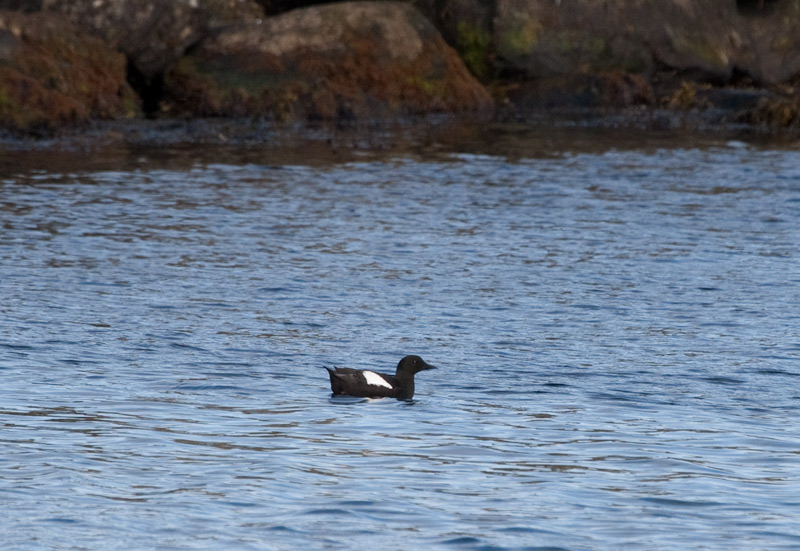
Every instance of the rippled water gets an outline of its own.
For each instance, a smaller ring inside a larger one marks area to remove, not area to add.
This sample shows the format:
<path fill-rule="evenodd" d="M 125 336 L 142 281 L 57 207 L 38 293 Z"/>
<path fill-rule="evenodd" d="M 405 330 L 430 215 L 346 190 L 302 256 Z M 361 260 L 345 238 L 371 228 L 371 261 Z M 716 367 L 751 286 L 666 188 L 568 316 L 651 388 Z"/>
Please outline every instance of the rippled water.
<path fill-rule="evenodd" d="M 172 164 L 170 152 L 140 151 L 114 168 L 29 166 L 5 157 L 0 202 L 0 544 L 7 550 L 150 549 L 463 549 L 468 550 L 799 549 L 800 538 L 800 152 L 731 142 L 579 148 L 568 137 L 557 142 L 517 143 L 512 156 L 449 147 L 430 154 L 391 150 L 335 162 L 260 162 L 258 153 L 236 159 L 211 147 Z M 414 401 L 331 399 L 324 364 L 392 371 L 402 354 L 418 353 L 440 369 L 419 374 Z"/>

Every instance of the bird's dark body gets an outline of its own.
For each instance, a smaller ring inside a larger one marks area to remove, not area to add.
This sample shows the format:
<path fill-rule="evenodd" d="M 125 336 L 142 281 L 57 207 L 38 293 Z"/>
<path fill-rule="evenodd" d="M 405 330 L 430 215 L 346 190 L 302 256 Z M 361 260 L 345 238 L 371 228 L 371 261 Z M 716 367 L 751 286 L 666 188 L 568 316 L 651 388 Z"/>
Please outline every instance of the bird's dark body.
<path fill-rule="evenodd" d="M 414 376 L 419 371 L 435 368 L 417 356 L 406 356 L 399 363 L 395 375 L 391 375 L 368 370 L 359 370 L 348 368 L 326 368 L 329 373 L 332 391 L 333 395 L 341 395 L 372 398 L 389 397 L 400 399 L 409 399 L 413 397 L 415 389 Z"/>
<path fill-rule="evenodd" d="M 372 372 L 385 380 L 392 387 L 389 388 L 368 383 L 363 371 L 349 368 L 334 368 L 333 370 L 329 369 L 329 373 L 331 381 L 331 389 L 334 395 L 345 395 L 367 397 L 397 397 L 408 392 L 402 392 L 402 386 L 396 380 L 394 376 L 382 373 Z"/>

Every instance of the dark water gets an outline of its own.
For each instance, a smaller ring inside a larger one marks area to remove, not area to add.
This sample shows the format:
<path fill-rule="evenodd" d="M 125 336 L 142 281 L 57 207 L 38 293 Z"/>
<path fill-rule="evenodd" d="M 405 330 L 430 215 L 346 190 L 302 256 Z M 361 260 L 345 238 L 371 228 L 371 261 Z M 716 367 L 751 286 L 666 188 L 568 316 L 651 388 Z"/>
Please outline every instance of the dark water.
<path fill-rule="evenodd" d="M 531 143 L 513 134 L 469 154 L 450 147 L 348 155 L 348 159 L 280 162 L 274 156 L 233 156 L 226 150 L 139 151 L 100 168 L 89 158 L 49 167 L 6 155 L 0 190 L 0 542 L 3 550 L 160 549 L 225 550 L 362 549 L 566 550 L 799 549 L 800 534 L 800 153 L 790 148 L 771 149 L 737 142 L 579 145 L 581 135 Z M 330 399 L 324 363 L 391 371 L 402 355 L 417 352 L 440 369 L 420 374 L 414 401 Z"/>

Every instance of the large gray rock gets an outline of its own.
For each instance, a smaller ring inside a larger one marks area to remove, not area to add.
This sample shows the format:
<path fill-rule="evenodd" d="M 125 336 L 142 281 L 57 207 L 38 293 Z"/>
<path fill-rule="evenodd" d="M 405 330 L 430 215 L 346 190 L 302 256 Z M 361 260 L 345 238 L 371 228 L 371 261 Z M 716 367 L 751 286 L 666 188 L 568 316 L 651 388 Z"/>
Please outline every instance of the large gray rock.
<path fill-rule="evenodd" d="M 193 5 L 201 12 L 208 22 L 209 27 L 213 28 L 220 25 L 228 24 L 234 22 L 259 19 L 265 17 L 265 13 L 262 7 L 254 0 L 194 0 Z"/>
<path fill-rule="evenodd" d="M 648 75 L 663 67 L 691 78 L 724 83 L 740 72 L 767 84 L 786 82 L 800 73 L 800 0 L 772 0 L 744 2 L 724 0 L 499 0 L 489 3 L 478 0 L 417 0 L 426 14 L 434 20 L 450 43 L 456 47 L 474 72 L 512 76 L 524 79 L 537 79 L 579 74 L 615 71 Z"/>
<path fill-rule="evenodd" d="M 253 0 L 42 0 L 42 10 L 58 13 L 87 32 L 103 39 L 112 47 L 124 53 L 133 67 L 147 80 L 157 78 L 182 57 L 187 50 L 206 36 L 214 27 L 238 20 L 254 20 L 263 16 L 263 9 Z"/>
<path fill-rule="evenodd" d="M 44 0 L 44 11 L 58 13 L 87 32 L 101 38 L 112 47 L 124 53 L 132 65 L 147 79 L 151 79 L 162 73 L 179 59 L 191 45 L 197 42 L 206 33 L 206 23 L 200 12 L 187 2 L 168 0 L 156 2 L 147 0 Z"/>
<path fill-rule="evenodd" d="M 498 0 L 494 28 L 497 62 L 502 70 L 521 73 L 534 78 L 574 73 L 587 70 L 591 72 L 613 70 L 648 74 L 659 63 L 676 69 L 694 72 L 708 78 L 725 80 L 730 76 L 734 66 L 733 54 L 737 40 L 729 37 L 736 14 L 728 8 L 731 2 L 724 0 L 610 0 L 602 2 L 590 0 Z"/>
<path fill-rule="evenodd" d="M 800 75 L 800 0 L 787 0 L 764 5 L 764 11 L 754 10 L 741 15 L 738 27 L 742 40 L 736 54 L 736 64 L 738 68 L 758 81 L 769 83 L 784 83 Z"/>
<path fill-rule="evenodd" d="M 344 2 L 295 10 L 260 21 L 226 27 L 203 42 L 168 72 L 165 82 L 165 107 L 176 112 L 195 115 L 242 115 L 273 116 L 280 119 L 333 119 L 389 116 L 440 111 L 472 111 L 491 107 L 491 100 L 487 92 L 469 73 L 452 48 L 448 46 L 431 23 L 410 5 L 398 2 Z"/>
<path fill-rule="evenodd" d="M 26 132 L 39 132 L 100 118 L 118 118 L 135 115 L 139 109 L 137 98 L 126 82 L 124 56 L 112 50 L 96 37 L 79 33 L 77 28 L 53 14 L 26 14 L 0 10 L 0 127 Z"/>

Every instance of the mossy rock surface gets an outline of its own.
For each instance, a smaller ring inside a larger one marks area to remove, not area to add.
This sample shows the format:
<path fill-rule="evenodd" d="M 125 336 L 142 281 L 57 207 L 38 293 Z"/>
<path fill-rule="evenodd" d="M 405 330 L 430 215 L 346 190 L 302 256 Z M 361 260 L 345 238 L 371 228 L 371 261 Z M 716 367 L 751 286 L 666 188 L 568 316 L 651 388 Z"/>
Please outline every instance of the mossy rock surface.
<path fill-rule="evenodd" d="M 180 58 L 189 47 L 205 36 L 208 26 L 208 17 L 191 2 L 175 0 L 44 0 L 43 8 L 45 12 L 57 15 L 81 29 L 81 34 L 90 34 L 100 38 L 110 47 L 123 53 L 134 68 L 146 79 L 156 78 Z"/>
<path fill-rule="evenodd" d="M 446 44 L 432 24 L 409 4 L 394 2 L 345 2 L 301 9 L 257 22 L 248 22 L 226 28 L 205 41 L 168 72 L 165 81 L 165 108 L 172 113 L 209 116 L 247 115 L 273 117 L 280 120 L 355 119 L 428 113 L 472 111 L 491 108 L 492 102 L 486 90 L 469 72 L 454 50 Z"/>
<path fill-rule="evenodd" d="M 106 119 L 134 116 L 139 112 L 138 99 L 126 81 L 125 58 L 98 39 L 83 35 L 74 27 L 52 14 L 26 14 L 0 11 L 0 125 L 7 129 L 26 132 L 40 132 L 87 121 L 93 118 Z"/>
<path fill-rule="evenodd" d="M 729 82 L 738 73 L 745 73 L 760 82 L 771 84 L 786 82 L 800 73 L 800 0 L 761 3 L 754 1 L 751 9 L 743 10 L 740 3 L 727 0 L 571 0 L 497 0 L 492 24 L 497 70 L 533 78 L 588 72 L 619 70 L 648 75 L 662 66 L 684 73 L 695 79 L 718 83 Z"/>

